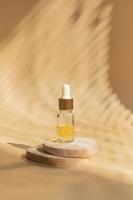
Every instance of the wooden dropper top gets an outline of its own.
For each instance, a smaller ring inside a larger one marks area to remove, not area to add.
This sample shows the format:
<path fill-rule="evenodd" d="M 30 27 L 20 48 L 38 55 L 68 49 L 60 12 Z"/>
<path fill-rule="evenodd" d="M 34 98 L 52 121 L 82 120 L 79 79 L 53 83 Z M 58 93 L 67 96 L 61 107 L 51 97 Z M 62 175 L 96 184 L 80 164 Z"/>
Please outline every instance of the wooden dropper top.
<path fill-rule="evenodd" d="M 73 108 L 73 98 L 71 98 L 70 91 L 70 85 L 68 84 L 63 84 L 62 89 L 62 96 L 63 97 L 59 98 L 59 110 L 72 110 Z"/>

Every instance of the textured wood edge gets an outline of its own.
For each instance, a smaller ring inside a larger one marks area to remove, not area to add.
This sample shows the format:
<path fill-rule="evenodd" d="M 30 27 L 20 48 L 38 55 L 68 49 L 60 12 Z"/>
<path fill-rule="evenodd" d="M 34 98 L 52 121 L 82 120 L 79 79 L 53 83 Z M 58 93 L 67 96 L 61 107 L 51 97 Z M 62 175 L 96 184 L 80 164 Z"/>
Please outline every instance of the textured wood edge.
<path fill-rule="evenodd" d="M 45 140 L 43 144 L 44 150 L 44 151 L 50 154 L 57 156 L 71 158 L 90 158 L 95 155 L 96 151 L 96 142 L 93 140 L 88 138 L 82 137 L 76 137 L 75 142 L 67 143 L 61 143 L 53 141 L 54 142 Z"/>
<path fill-rule="evenodd" d="M 28 159 L 36 162 L 45 164 L 50 165 L 55 167 L 70 168 L 77 167 L 75 168 L 79 167 L 78 168 L 87 166 L 89 163 L 89 159 L 85 158 L 87 159 L 73 158 L 67 158 L 51 155 L 44 152 L 43 153 L 44 149 L 43 151 L 43 146 L 41 146 L 43 145 L 29 148 L 28 149 L 26 152 L 26 158 Z"/>

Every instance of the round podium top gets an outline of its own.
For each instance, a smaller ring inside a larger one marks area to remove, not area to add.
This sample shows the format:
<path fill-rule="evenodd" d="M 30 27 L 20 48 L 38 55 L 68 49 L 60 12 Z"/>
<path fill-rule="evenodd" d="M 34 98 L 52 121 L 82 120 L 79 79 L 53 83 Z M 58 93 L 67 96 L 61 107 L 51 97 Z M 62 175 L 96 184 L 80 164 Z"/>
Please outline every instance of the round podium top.
<path fill-rule="evenodd" d="M 62 143 L 57 140 L 45 140 L 43 144 L 44 150 L 44 152 L 46 152 L 53 155 L 58 156 L 70 158 L 85 158 L 90 157 L 94 155 L 96 151 L 96 142 L 94 140 L 84 137 L 76 137 L 74 141 L 72 142 Z"/>

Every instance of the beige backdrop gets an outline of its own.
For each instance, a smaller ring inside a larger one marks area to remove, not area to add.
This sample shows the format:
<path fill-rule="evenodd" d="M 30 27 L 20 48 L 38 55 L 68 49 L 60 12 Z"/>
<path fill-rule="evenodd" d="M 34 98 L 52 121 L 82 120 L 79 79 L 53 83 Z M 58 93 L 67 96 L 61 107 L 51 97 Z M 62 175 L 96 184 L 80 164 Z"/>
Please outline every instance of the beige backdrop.
<path fill-rule="evenodd" d="M 133 10 L 133 1 L 131 0 L 113 0 L 115 7 L 113 11 L 113 15 L 112 24 L 113 26 L 111 38 L 111 58 L 110 77 L 111 83 L 114 89 L 117 93 L 122 101 L 126 106 L 132 110 L 133 110 L 133 92 L 132 88 L 133 82 L 133 65 L 132 67 L 133 59 L 132 53 L 133 51 L 133 27 L 132 23 L 133 15 L 132 8 Z M 23 19 L 23 17 L 27 15 L 30 10 L 37 4 L 37 0 L 30 0 L 26 1 L 26 0 L 21 1 L 13 0 L 12 1 L 6 0 L 0 0 L 0 22 L 1 26 L 0 31 L 0 42 L 2 42 L 19 22 Z"/>

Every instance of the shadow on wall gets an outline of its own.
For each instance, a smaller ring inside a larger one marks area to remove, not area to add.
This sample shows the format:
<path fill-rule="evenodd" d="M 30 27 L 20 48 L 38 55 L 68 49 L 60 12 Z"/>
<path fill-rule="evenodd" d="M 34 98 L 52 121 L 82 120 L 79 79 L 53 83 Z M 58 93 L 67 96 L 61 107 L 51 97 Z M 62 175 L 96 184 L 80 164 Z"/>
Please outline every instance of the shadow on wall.
<path fill-rule="evenodd" d="M 21 1 L 15 0 L 0 0 L 0 42 L 3 42 L 9 35 L 10 33 L 12 36 L 13 32 L 13 31 L 16 25 L 28 14 L 39 1 L 40 0 L 25 0 Z"/>
<path fill-rule="evenodd" d="M 124 1 L 118 0 L 113 0 L 114 4 L 115 4 L 113 12 L 112 26 L 111 45 L 111 65 L 109 74 L 110 76 L 111 84 L 116 93 L 118 94 L 122 102 L 132 111 L 133 111 L 133 21 L 132 23 L 133 15 L 133 1 L 129 0 Z"/>

